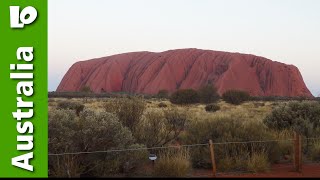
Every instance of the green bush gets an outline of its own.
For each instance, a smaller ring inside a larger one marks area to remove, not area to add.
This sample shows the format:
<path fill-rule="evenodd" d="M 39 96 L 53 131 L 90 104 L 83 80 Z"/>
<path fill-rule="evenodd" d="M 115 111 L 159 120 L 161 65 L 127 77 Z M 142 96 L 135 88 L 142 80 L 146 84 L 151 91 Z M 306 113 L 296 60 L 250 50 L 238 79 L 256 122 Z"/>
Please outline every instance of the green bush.
<path fill-rule="evenodd" d="M 49 111 L 49 153 L 87 152 L 127 148 L 144 147 L 144 146 L 135 144 L 135 140 L 128 128 L 124 127 L 115 115 L 104 112 L 96 112 L 89 110 L 82 111 L 77 118 L 72 110 L 61 110 L 53 110 Z M 131 153 L 123 154 L 115 153 L 99 153 L 83 155 L 75 155 L 53 156 L 49 156 L 49 170 L 50 176 L 63 177 L 79 177 L 83 175 L 102 177 L 122 172 L 124 165 L 128 164 L 129 167 L 138 166 L 140 162 L 142 163 L 146 156 L 146 151 L 141 151 L 133 157 Z M 144 153 L 144 156 L 140 155 Z M 129 170 L 133 168 L 127 168 Z"/>
<path fill-rule="evenodd" d="M 148 147 L 153 147 L 166 145 L 175 140 L 176 140 L 184 129 L 187 122 L 187 117 L 185 111 L 180 111 L 176 109 L 168 109 L 163 111 L 161 110 L 152 109 L 145 112 L 143 120 L 141 121 L 135 134 L 134 134 L 138 142 L 144 144 Z"/>
<path fill-rule="evenodd" d="M 265 103 L 263 102 L 254 102 L 253 105 L 254 103 L 255 108 L 264 107 L 265 105 Z"/>
<path fill-rule="evenodd" d="M 314 134 L 315 129 L 320 127 L 320 104 L 315 102 L 310 102 L 304 101 L 306 102 L 291 102 L 287 104 L 284 104 L 273 110 L 264 120 L 264 122 L 269 128 L 279 130 L 291 130 L 296 131 L 307 137 L 310 137 L 317 134 Z"/>
<path fill-rule="evenodd" d="M 75 110 L 76 113 L 79 117 L 80 112 L 82 112 L 83 111 L 85 106 L 82 104 L 78 102 L 70 101 L 62 101 L 58 103 L 57 108 L 59 109 L 63 109 L 67 110 L 67 109 L 71 110 Z"/>
<path fill-rule="evenodd" d="M 179 90 L 173 93 L 170 98 L 170 102 L 174 104 L 192 104 L 199 103 L 199 97 L 198 92 L 192 89 L 182 89 L 184 90 Z"/>
<path fill-rule="evenodd" d="M 274 139 L 272 132 L 270 132 L 264 124 L 258 121 L 247 120 L 246 117 L 242 117 L 240 113 L 239 115 L 230 115 L 218 116 L 191 121 L 186 131 L 187 133 L 184 144 L 208 143 L 210 139 L 215 143 L 226 142 L 236 142 L 259 141 Z M 269 142 L 267 143 L 259 143 L 229 144 L 223 145 L 223 144 L 215 146 L 215 151 L 217 159 L 217 164 L 221 163 L 225 163 L 227 157 L 233 158 L 233 163 L 238 162 L 242 162 L 241 159 L 237 159 L 236 157 L 240 157 L 244 158 L 247 157 L 254 152 L 265 152 L 268 154 L 269 162 L 277 162 L 280 158 L 279 145 L 275 142 Z M 194 148 L 190 151 L 193 164 L 195 167 L 204 168 L 210 168 L 211 165 L 207 158 L 208 150 L 200 148 Z M 233 170 L 239 170 L 238 168 Z"/>
<path fill-rule="evenodd" d="M 271 102 L 278 101 L 297 101 L 310 100 L 310 98 L 301 96 L 299 97 L 294 97 L 278 96 L 260 96 L 256 97 L 251 97 L 250 100 L 253 101 L 267 101 Z"/>
<path fill-rule="evenodd" d="M 250 100 L 250 96 L 249 93 L 245 92 L 246 91 L 234 90 L 229 90 L 225 92 L 222 96 L 223 100 L 228 103 L 236 105 L 239 105 L 246 101 Z"/>
<path fill-rule="evenodd" d="M 216 88 L 212 85 L 209 85 L 205 86 L 199 89 L 198 93 L 199 95 L 200 102 L 203 103 L 208 104 L 217 102 L 220 98 L 220 97 L 218 93 Z"/>
<path fill-rule="evenodd" d="M 191 167 L 191 163 L 189 159 L 189 153 L 187 150 L 183 149 L 181 150 L 165 150 L 167 151 L 161 153 L 159 156 L 158 160 L 156 160 L 154 172 L 155 176 L 162 177 L 186 177 L 190 171 L 192 166 Z"/>
<path fill-rule="evenodd" d="M 80 91 L 80 92 L 91 93 L 93 92 L 89 86 L 85 86 L 81 88 Z"/>
<path fill-rule="evenodd" d="M 106 112 L 108 112 L 116 114 L 121 123 L 126 127 L 127 127 L 134 133 L 136 129 L 137 126 L 141 120 L 143 114 L 146 108 L 146 102 L 143 100 L 139 98 L 133 97 L 130 97 L 126 98 L 118 98 L 112 99 L 105 103 L 105 108 Z"/>
<path fill-rule="evenodd" d="M 210 105 L 206 105 L 205 110 L 208 112 L 215 112 L 220 110 L 220 106 L 216 104 L 208 104 Z"/>
<path fill-rule="evenodd" d="M 158 104 L 158 107 L 163 108 L 169 107 L 166 105 L 168 104 L 166 104 L 162 102 Z"/>
<path fill-rule="evenodd" d="M 168 99 L 169 97 L 169 91 L 165 90 L 160 90 L 157 95 L 157 98 L 164 99 Z"/>

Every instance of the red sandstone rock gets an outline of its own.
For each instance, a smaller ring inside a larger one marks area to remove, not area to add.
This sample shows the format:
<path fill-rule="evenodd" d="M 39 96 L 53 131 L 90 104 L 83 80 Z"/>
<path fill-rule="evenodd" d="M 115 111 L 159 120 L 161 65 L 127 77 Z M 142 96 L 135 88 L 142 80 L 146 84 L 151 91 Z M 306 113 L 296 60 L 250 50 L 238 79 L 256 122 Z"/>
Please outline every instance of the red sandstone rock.
<path fill-rule="evenodd" d="M 156 94 L 160 90 L 167 90 L 172 93 L 178 89 L 183 89 L 190 88 L 197 89 L 210 82 L 214 83 L 220 94 L 231 89 L 236 89 L 248 91 L 252 96 L 303 96 L 312 97 L 312 95 L 306 86 L 300 73 L 297 67 L 269 60 L 265 58 L 252 55 L 222 52 L 208 50 L 190 49 L 179 49 L 159 53 L 147 52 L 136 52 L 117 55 L 75 63 L 66 74 L 57 89 L 58 92 L 73 91 L 79 91 L 83 86 L 88 86 L 95 92 L 129 92 L 151 94 Z"/>

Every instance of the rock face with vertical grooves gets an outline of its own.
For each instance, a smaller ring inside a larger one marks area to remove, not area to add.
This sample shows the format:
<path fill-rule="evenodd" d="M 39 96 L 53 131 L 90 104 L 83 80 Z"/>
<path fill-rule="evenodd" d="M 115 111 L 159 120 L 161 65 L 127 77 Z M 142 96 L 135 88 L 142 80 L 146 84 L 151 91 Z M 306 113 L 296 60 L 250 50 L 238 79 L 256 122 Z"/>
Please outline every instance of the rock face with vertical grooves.
<path fill-rule="evenodd" d="M 80 91 L 84 86 L 88 86 L 95 92 L 125 92 L 151 94 L 156 94 L 160 90 L 167 90 L 172 93 L 178 89 L 186 89 L 188 88 L 197 89 L 209 83 L 213 83 L 221 94 L 227 90 L 235 89 L 248 91 L 252 96 L 301 96 L 312 97 L 312 95 L 306 86 L 300 73 L 297 67 L 277 62 L 261 57 L 246 54 L 222 52 L 209 50 L 189 49 L 179 49 L 159 53 L 149 52 L 135 52 L 122 54 L 74 63 L 65 75 L 57 89 L 58 92 Z"/>

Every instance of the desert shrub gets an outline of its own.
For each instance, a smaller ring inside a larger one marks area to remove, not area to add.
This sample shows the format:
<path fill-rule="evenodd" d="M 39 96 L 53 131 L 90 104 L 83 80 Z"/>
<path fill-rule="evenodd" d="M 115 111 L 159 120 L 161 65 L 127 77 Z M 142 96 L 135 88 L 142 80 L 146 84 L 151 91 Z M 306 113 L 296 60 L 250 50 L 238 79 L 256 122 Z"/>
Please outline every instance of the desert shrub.
<path fill-rule="evenodd" d="M 179 90 L 173 93 L 170 98 L 170 102 L 174 104 L 192 104 L 199 103 L 199 97 L 198 92 L 192 89 L 182 89 L 184 90 Z"/>
<path fill-rule="evenodd" d="M 245 92 L 246 91 L 234 90 L 229 90 L 225 92 L 222 96 L 223 100 L 228 103 L 237 105 L 241 104 L 246 101 L 250 100 L 250 96 L 249 93 Z"/>
<path fill-rule="evenodd" d="M 290 102 L 290 103 L 282 105 L 275 109 L 264 119 L 264 123 L 270 128 L 278 130 L 291 130 L 296 131 L 307 137 L 311 137 L 314 133 L 315 129 L 320 126 L 320 104 L 313 102 Z"/>
<path fill-rule="evenodd" d="M 268 140 L 273 139 L 273 136 L 268 129 L 263 123 L 256 121 L 246 120 L 246 117 L 242 117 L 240 113 L 239 115 L 230 115 L 218 116 L 196 120 L 192 121 L 188 126 L 187 131 L 187 137 L 184 144 L 188 144 L 207 143 L 211 139 L 214 143 L 227 142 L 236 142 L 259 141 Z M 279 160 L 280 156 L 278 144 L 274 142 L 269 142 L 267 143 L 260 143 L 228 144 L 215 146 L 215 150 L 218 164 L 222 161 L 227 157 L 247 157 L 254 152 L 258 152 L 265 151 L 268 155 L 270 162 L 274 162 Z M 207 161 L 206 150 L 193 148 L 194 149 L 190 151 L 194 167 L 210 168 L 210 162 Z M 235 160 L 232 162 L 235 163 Z"/>
<path fill-rule="evenodd" d="M 186 177 L 191 169 L 191 163 L 189 159 L 189 153 L 186 149 L 182 149 L 180 150 L 167 150 L 161 153 L 159 156 L 158 160 L 156 160 L 154 171 L 155 176 L 162 177 Z"/>
<path fill-rule="evenodd" d="M 185 110 L 180 110 L 176 108 L 172 108 L 170 109 L 164 110 L 164 118 L 165 116 L 167 126 L 171 127 L 173 130 L 178 131 L 174 133 L 176 134 L 179 133 L 184 130 L 186 122 L 187 122 L 187 114 Z"/>
<path fill-rule="evenodd" d="M 265 105 L 265 103 L 263 102 L 254 102 L 253 105 L 254 103 L 255 108 L 264 107 Z"/>
<path fill-rule="evenodd" d="M 295 97 L 278 96 L 259 96 L 257 97 L 251 97 L 250 100 L 253 101 L 267 101 L 271 102 L 278 101 L 299 101 L 310 100 L 310 98 L 301 96 Z"/>
<path fill-rule="evenodd" d="M 84 92 L 49 92 L 48 95 L 49 98 L 69 98 L 67 99 L 74 98 L 87 98 L 91 97 L 100 98 L 109 98 L 117 95 L 113 94 L 105 93 L 100 93 Z"/>
<path fill-rule="evenodd" d="M 49 111 L 49 152 L 52 153 L 87 152 L 135 147 L 135 140 L 128 128 L 124 127 L 115 115 L 104 112 L 95 112 L 91 110 L 85 110 L 81 112 L 79 117 L 75 116 L 74 112 L 61 109 L 63 110 L 57 110 Z M 136 156 L 130 159 L 131 154 L 119 156 L 115 153 L 95 153 L 97 154 L 83 155 L 50 156 L 49 161 L 50 176 L 67 177 L 78 177 L 85 174 L 91 176 L 105 176 L 118 173 L 123 169 L 124 164 L 129 164 L 132 166 L 137 166 L 136 163 L 143 162 L 140 156 Z"/>
<path fill-rule="evenodd" d="M 85 106 L 82 104 L 78 102 L 70 101 L 62 101 L 58 103 L 57 108 L 59 109 L 63 109 L 67 110 L 67 109 L 71 110 L 75 110 L 76 113 L 79 117 L 80 112 L 82 112 Z"/>
<path fill-rule="evenodd" d="M 80 91 L 81 92 L 88 93 L 92 93 L 93 92 L 89 86 L 85 86 L 81 88 Z"/>
<path fill-rule="evenodd" d="M 157 95 L 156 97 L 162 99 L 168 99 L 169 97 L 169 91 L 167 90 L 160 90 Z"/>
<path fill-rule="evenodd" d="M 158 104 L 158 107 L 162 108 L 166 108 L 167 106 L 168 105 L 162 102 Z"/>
<path fill-rule="evenodd" d="M 203 87 L 198 90 L 199 98 L 200 102 L 203 103 L 208 104 L 217 102 L 220 98 L 219 94 L 218 93 L 216 88 L 212 85 L 208 85 Z"/>
<path fill-rule="evenodd" d="M 155 95 L 145 94 L 144 94 L 143 97 L 145 100 L 149 100 L 155 97 L 153 96 Z"/>
<path fill-rule="evenodd" d="M 277 99 L 275 97 L 269 96 L 253 96 L 249 99 L 252 101 L 274 101 Z"/>
<path fill-rule="evenodd" d="M 176 109 L 168 109 L 163 111 L 161 110 L 150 110 L 146 111 L 143 119 L 140 123 L 138 129 L 134 135 L 139 143 L 143 143 L 148 147 L 162 146 L 167 144 L 178 138 L 180 134 L 184 129 L 187 122 L 187 117 L 185 111 L 180 111 Z"/>
<path fill-rule="evenodd" d="M 313 143 L 310 149 L 310 156 L 312 161 L 320 162 L 320 141 L 317 141 Z"/>
<path fill-rule="evenodd" d="M 262 173 L 266 172 L 270 170 L 270 164 L 268 158 L 268 154 L 263 152 L 258 152 L 260 153 L 253 153 L 248 160 L 247 165 L 247 170 L 256 173 Z"/>
<path fill-rule="evenodd" d="M 210 105 L 206 105 L 205 110 L 208 112 L 215 112 L 220 110 L 220 106 L 216 104 L 208 104 Z"/>
<path fill-rule="evenodd" d="M 99 165 L 97 166 L 92 171 L 90 175 L 89 173 L 89 177 L 93 175 L 97 175 L 100 177 L 107 177 L 114 176 L 120 174 L 124 174 L 127 176 L 134 175 L 139 167 L 148 162 L 147 156 L 149 155 L 147 150 L 144 150 L 146 147 L 143 145 L 137 144 L 134 144 L 127 146 L 123 149 L 141 149 L 143 150 L 132 151 L 114 152 L 102 155 L 96 156 L 95 155 L 88 159 L 88 163 L 94 161 L 94 165 Z"/>
<path fill-rule="evenodd" d="M 146 104 L 145 101 L 139 98 L 133 97 L 129 97 L 127 98 L 116 98 L 109 101 L 105 103 L 105 110 L 112 113 L 116 114 L 122 124 L 126 127 L 127 127 L 134 133 L 137 126 L 141 120 L 143 114 L 146 108 Z"/>

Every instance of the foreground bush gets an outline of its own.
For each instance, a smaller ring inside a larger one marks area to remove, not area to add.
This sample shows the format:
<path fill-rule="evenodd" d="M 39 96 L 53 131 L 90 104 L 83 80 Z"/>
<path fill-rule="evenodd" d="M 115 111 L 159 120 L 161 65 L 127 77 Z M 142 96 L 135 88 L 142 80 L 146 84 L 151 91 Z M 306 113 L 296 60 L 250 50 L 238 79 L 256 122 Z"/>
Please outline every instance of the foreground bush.
<path fill-rule="evenodd" d="M 236 105 L 239 105 L 246 101 L 250 100 L 250 96 L 249 93 L 245 92 L 246 91 L 234 90 L 228 90 L 230 91 L 226 91 L 222 96 L 223 100 L 228 103 Z"/>
<path fill-rule="evenodd" d="M 166 145 L 175 140 L 176 140 L 184 129 L 187 122 L 186 112 L 181 110 L 175 109 L 168 109 L 166 110 L 150 110 L 146 111 L 143 119 L 140 123 L 136 133 L 134 135 L 139 143 L 143 143 L 148 147 L 156 147 Z"/>
<path fill-rule="evenodd" d="M 82 112 L 85 106 L 82 104 L 78 102 L 70 101 L 61 101 L 63 102 L 59 102 L 57 106 L 58 109 L 62 109 L 69 110 L 67 109 L 71 110 L 75 110 L 76 113 L 79 117 L 80 112 Z"/>
<path fill-rule="evenodd" d="M 315 102 L 289 102 L 291 103 L 281 105 L 281 106 L 273 110 L 271 114 L 264 119 L 264 123 L 270 128 L 278 130 L 289 130 L 296 131 L 307 137 L 311 137 L 314 135 L 316 135 L 315 130 L 320 127 L 320 104 Z"/>
<path fill-rule="evenodd" d="M 192 167 L 191 163 L 189 159 L 189 154 L 187 150 L 183 149 L 179 150 L 166 150 L 160 154 L 158 160 L 156 160 L 155 165 L 154 172 L 155 176 L 162 177 L 186 177 L 190 171 Z"/>
<path fill-rule="evenodd" d="M 136 129 L 137 126 L 141 120 L 143 114 L 146 108 L 146 104 L 144 100 L 134 97 L 130 97 L 132 98 L 119 98 L 113 99 L 105 103 L 105 110 L 108 112 L 116 114 L 118 118 L 123 125 L 123 126 L 127 127 L 134 133 Z"/>
<path fill-rule="evenodd" d="M 210 104 L 206 106 L 205 109 L 207 112 L 215 112 L 220 110 L 220 106 L 216 104 Z"/>
<path fill-rule="evenodd" d="M 157 95 L 157 98 L 164 99 L 168 99 L 169 97 L 169 91 L 165 90 L 160 90 Z"/>
<path fill-rule="evenodd" d="M 240 113 L 235 115 L 230 115 L 218 116 L 191 121 L 187 129 L 187 136 L 184 143 L 185 144 L 207 143 L 211 139 L 214 143 L 227 142 L 235 142 L 258 141 L 269 140 L 274 138 L 272 133 L 266 128 L 264 124 L 258 121 L 247 120 L 247 117 L 243 117 Z M 241 163 L 248 159 L 250 154 L 254 152 L 267 152 L 269 162 L 277 162 L 280 158 L 280 150 L 278 144 L 273 142 L 269 142 L 267 143 L 255 143 L 223 144 L 215 146 L 216 159 L 218 165 L 223 164 L 222 166 L 229 166 L 226 164 L 235 164 L 239 167 L 245 168 L 245 166 L 240 166 Z M 207 154 L 210 153 L 208 149 L 198 148 L 190 149 L 193 165 L 200 168 L 210 168 L 211 166 L 210 160 L 208 160 Z M 232 159 L 232 162 L 226 162 L 227 158 Z M 232 169 L 235 170 L 241 170 L 243 169 Z M 235 166 L 231 167 L 235 168 Z"/>
<path fill-rule="evenodd" d="M 49 112 L 49 153 L 87 152 L 126 148 L 145 147 L 140 145 L 136 145 L 132 134 L 128 128 L 124 127 L 115 115 L 104 112 L 96 112 L 89 110 L 85 110 L 81 112 L 79 117 L 76 117 L 73 111 L 67 110 L 54 110 Z M 139 151 L 141 152 L 127 153 L 121 153 L 121 157 L 119 153 L 98 153 L 82 155 L 49 156 L 49 162 L 50 176 L 65 177 L 77 177 L 85 175 L 90 176 L 96 176 L 101 177 L 119 173 L 124 171 L 124 166 L 127 165 L 128 169 L 135 167 L 145 159 L 146 155 L 146 151 Z"/>
<path fill-rule="evenodd" d="M 219 94 L 218 93 L 216 88 L 212 85 L 208 85 L 206 86 L 205 86 L 199 89 L 198 93 L 199 95 L 199 99 L 201 103 L 203 103 L 208 104 L 217 102 L 220 98 Z"/>
<path fill-rule="evenodd" d="M 173 93 L 170 98 L 170 102 L 174 104 L 192 104 L 199 103 L 199 97 L 198 92 L 192 89 L 182 89 L 184 90 L 179 90 Z"/>

